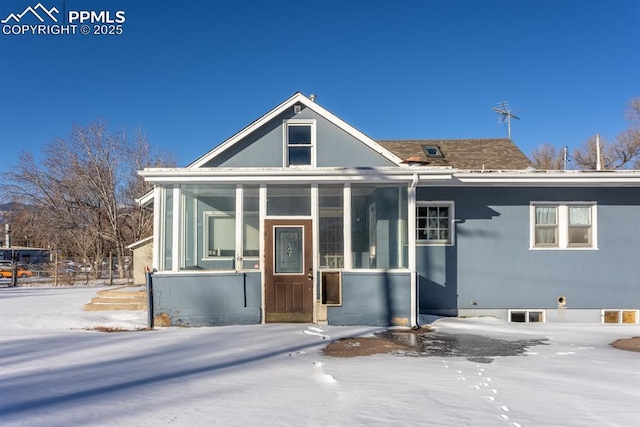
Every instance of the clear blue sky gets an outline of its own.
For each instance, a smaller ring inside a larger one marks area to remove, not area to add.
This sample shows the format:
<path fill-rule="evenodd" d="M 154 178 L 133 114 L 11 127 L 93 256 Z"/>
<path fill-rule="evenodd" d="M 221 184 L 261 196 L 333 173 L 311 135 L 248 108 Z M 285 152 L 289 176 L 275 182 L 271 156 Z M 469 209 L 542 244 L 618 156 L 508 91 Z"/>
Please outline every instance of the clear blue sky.
<path fill-rule="evenodd" d="M 84 125 L 98 118 L 108 121 L 113 129 L 141 127 L 152 143 L 177 154 L 181 166 L 188 164 L 296 92 L 318 94 L 317 102 L 374 139 L 506 137 L 506 131 L 490 108 L 505 99 L 521 119 L 512 123 L 512 138 L 528 156 L 541 143 L 574 148 L 596 132 L 611 140 L 628 126 L 623 112 L 630 98 L 640 96 L 640 0 L 572 0 L 276 1 L 90 1 L 66 0 L 66 10 L 126 11 L 122 35 L 0 35 L 0 173 L 16 164 L 21 149 L 39 155 L 42 146 L 54 138 L 67 136 L 73 123 Z M 38 0 L 4 0 L 0 5 L 0 20 L 38 4 Z M 62 9 L 62 0 L 41 0 L 44 7 Z"/>

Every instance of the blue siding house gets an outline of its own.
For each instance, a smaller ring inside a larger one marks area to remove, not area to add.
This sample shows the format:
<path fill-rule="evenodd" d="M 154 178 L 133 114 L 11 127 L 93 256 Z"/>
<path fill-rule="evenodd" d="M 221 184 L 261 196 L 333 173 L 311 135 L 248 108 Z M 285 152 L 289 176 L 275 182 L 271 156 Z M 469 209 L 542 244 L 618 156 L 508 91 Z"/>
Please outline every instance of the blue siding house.
<path fill-rule="evenodd" d="M 296 322 L 342 325 L 420 325 L 430 316 L 493 316 L 513 322 L 587 322 L 638 323 L 640 302 L 640 171 L 536 171 L 522 152 L 508 139 L 375 141 L 316 103 L 314 99 L 298 92 L 185 168 L 150 168 L 139 172 L 155 189 L 141 200 L 154 210 L 153 286 L 154 315 L 168 317 L 171 324 L 188 326 Z"/>

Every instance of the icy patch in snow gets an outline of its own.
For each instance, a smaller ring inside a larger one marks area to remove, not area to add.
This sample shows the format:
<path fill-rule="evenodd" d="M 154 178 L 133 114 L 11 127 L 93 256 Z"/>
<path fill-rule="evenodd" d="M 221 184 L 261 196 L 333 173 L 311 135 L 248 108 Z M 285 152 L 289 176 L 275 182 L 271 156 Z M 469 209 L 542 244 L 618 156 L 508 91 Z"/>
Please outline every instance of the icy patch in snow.
<path fill-rule="evenodd" d="M 316 327 L 308 326 L 306 329 L 302 331 L 305 334 L 309 335 L 318 336 L 322 338 L 323 340 L 328 339 L 331 337 L 329 336 L 324 334 L 324 330 L 321 329 Z"/>

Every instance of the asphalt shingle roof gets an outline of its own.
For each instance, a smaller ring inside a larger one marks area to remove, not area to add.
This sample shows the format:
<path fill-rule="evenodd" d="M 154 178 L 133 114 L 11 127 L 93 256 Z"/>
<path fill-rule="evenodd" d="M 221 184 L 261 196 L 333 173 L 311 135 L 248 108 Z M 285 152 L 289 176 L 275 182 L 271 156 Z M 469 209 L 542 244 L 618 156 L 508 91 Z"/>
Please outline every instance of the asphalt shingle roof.
<path fill-rule="evenodd" d="M 407 162 L 416 162 L 431 166 L 449 166 L 455 168 L 469 170 L 522 170 L 532 165 L 531 161 L 523 153 L 510 139 L 502 138 L 495 139 L 460 139 L 438 140 L 381 140 L 376 142 Z M 427 156 L 423 148 L 425 146 L 438 146 L 442 153 L 442 157 Z"/>

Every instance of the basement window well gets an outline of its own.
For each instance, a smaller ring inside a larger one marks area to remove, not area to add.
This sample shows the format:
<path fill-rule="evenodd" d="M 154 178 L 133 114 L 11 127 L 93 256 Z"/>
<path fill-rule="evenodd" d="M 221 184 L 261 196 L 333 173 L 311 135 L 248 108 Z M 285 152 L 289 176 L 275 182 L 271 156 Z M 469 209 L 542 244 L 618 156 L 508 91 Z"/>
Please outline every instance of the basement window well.
<path fill-rule="evenodd" d="M 639 324 L 638 317 L 639 311 L 635 310 L 607 309 L 609 310 L 602 310 L 602 323 L 625 324 Z"/>
<path fill-rule="evenodd" d="M 524 310 L 509 310 L 508 313 L 509 322 L 528 323 L 545 323 L 545 314 L 544 310 L 532 310 L 526 309 Z"/>

